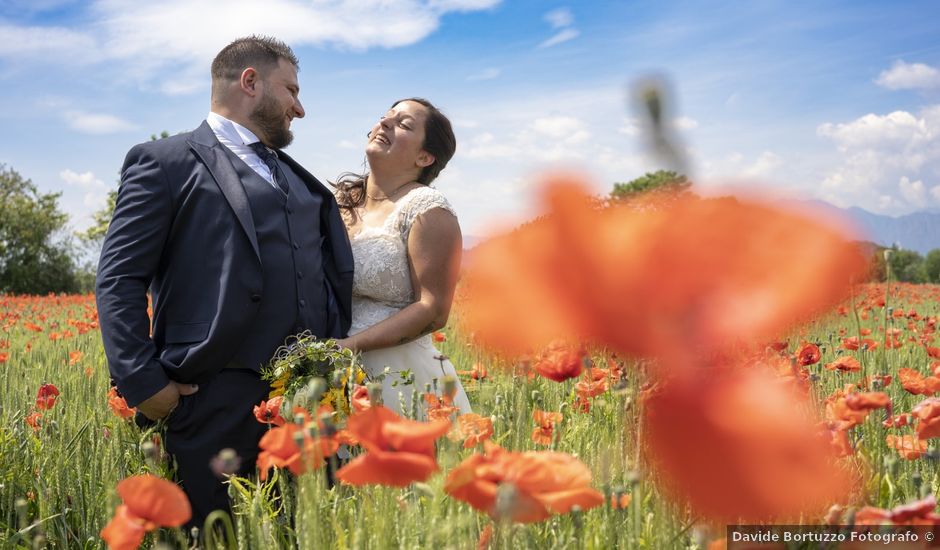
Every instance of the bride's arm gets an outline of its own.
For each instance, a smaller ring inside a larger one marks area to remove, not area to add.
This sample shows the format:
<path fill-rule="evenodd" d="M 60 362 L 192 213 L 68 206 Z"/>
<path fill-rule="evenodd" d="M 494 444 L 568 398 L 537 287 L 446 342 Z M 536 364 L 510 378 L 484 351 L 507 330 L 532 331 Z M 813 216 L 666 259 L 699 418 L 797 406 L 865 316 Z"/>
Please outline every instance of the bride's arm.
<path fill-rule="evenodd" d="M 415 301 L 387 319 L 351 337 L 338 341 L 339 344 L 357 351 L 366 351 L 403 344 L 444 327 L 448 318 L 456 287 L 462 251 L 462 239 L 457 217 L 443 208 L 433 208 L 417 217 L 411 229 L 407 244 L 412 283 L 415 290 Z"/>

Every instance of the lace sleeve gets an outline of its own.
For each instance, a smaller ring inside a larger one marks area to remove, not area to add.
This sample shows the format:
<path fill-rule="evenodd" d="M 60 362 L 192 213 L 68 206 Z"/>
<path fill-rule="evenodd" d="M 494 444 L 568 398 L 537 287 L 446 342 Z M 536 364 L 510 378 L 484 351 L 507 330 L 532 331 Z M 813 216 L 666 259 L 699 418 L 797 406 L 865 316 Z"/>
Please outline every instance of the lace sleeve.
<path fill-rule="evenodd" d="M 407 203 L 403 205 L 400 214 L 399 225 L 400 233 L 404 242 L 407 242 L 410 232 L 412 226 L 417 217 L 430 210 L 437 208 L 441 208 L 449 212 L 456 217 L 457 215 L 453 207 L 442 193 L 437 189 L 430 187 L 424 187 L 413 190 L 406 198 Z"/>

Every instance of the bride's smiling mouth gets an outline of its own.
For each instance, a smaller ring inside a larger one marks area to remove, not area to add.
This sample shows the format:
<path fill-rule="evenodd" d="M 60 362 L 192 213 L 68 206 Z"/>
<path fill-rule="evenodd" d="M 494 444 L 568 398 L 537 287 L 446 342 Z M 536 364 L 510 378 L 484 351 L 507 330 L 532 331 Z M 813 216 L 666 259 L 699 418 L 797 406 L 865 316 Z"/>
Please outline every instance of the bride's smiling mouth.
<path fill-rule="evenodd" d="M 387 145 L 390 145 L 390 142 L 386 136 L 382 133 L 376 133 L 374 137 L 373 136 L 373 141 L 378 141 Z"/>

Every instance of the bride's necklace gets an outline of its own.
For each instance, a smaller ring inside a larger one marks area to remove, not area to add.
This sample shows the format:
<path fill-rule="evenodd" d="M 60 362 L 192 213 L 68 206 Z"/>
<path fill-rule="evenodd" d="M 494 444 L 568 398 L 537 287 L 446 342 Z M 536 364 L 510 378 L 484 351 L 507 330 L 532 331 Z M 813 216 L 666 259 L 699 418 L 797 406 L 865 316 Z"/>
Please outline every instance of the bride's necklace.
<path fill-rule="evenodd" d="M 393 197 L 397 195 L 398 191 L 411 184 L 416 182 L 410 181 L 396 188 L 390 193 L 384 196 L 377 197 L 372 195 L 368 192 L 367 188 L 364 189 L 365 196 L 370 199 L 374 201 L 378 201 L 389 200 Z"/>

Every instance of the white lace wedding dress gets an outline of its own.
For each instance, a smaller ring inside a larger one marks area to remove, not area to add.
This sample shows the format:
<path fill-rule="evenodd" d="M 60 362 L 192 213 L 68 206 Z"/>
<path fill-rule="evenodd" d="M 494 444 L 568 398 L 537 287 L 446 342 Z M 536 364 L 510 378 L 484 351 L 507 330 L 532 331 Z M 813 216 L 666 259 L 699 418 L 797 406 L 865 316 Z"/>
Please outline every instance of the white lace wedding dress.
<path fill-rule="evenodd" d="M 350 335 L 360 332 L 390 317 L 412 303 L 415 298 L 407 256 L 407 242 L 412 224 L 419 215 L 434 208 L 442 208 L 454 214 L 453 209 L 441 192 L 431 187 L 423 186 L 411 190 L 395 204 L 394 209 L 380 227 L 365 227 L 350 238 L 355 265 Z M 454 366 L 433 346 L 430 334 L 411 342 L 392 347 L 369 351 L 362 354 L 363 367 L 372 379 L 377 379 L 388 367 L 388 372 L 383 381 L 383 401 L 385 406 L 400 414 L 415 414 L 423 419 L 424 402 L 421 398 L 428 383 L 437 394 L 442 394 L 442 379 L 446 374 L 457 378 Z M 458 379 L 454 404 L 462 413 L 471 411 L 469 401 Z"/>

